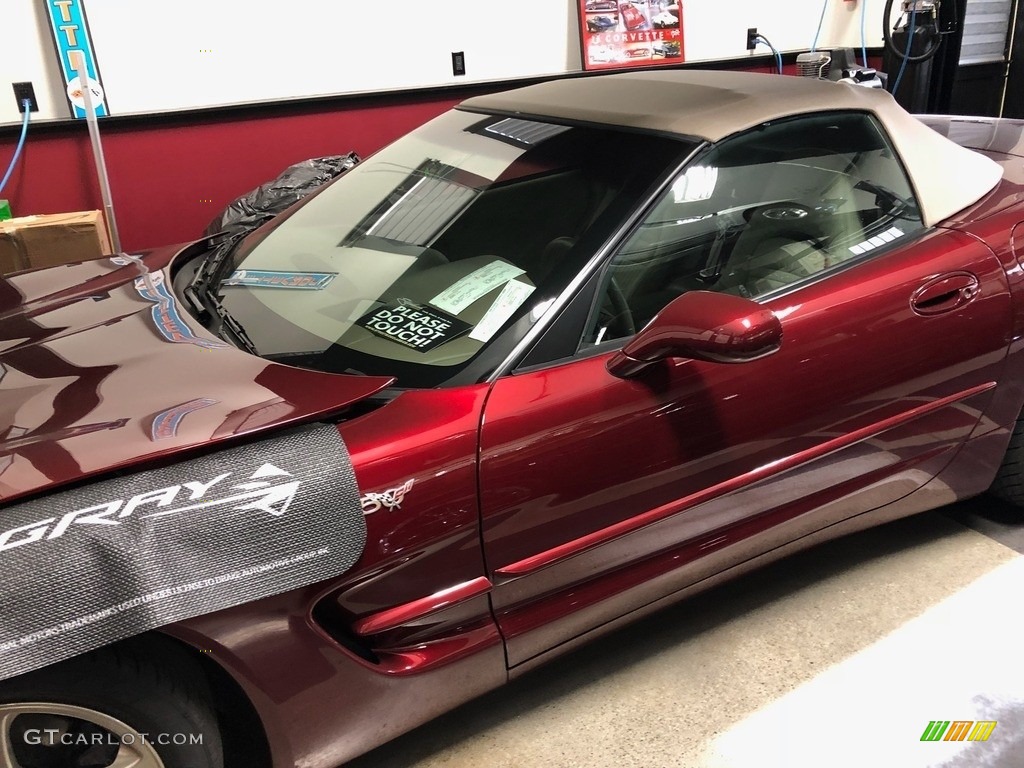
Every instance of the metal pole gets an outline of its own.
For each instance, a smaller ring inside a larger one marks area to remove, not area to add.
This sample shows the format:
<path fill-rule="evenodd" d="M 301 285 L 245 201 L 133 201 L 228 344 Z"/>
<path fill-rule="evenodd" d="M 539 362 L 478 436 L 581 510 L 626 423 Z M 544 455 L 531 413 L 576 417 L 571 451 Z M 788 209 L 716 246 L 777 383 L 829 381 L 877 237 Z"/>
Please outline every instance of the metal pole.
<path fill-rule="evenodd" d="M 85 56 L 79 52 L 72 64 L 77 72 L 85 104 L 86 116 L 104 208 L 106 221 L 113 253 L 117 254 L 121 253 L 121 245 L 114 212 L 113 204 L 95 109 L 92 99 L 88 73 L 85 63 Z"/>
<path fill-rule="evenodd" d="M 1008 21 L 1009 25 L 1009 31 L 1005 58 L 1006 68 L 1005 66 L 1003 85 L 998 116 L 1003 117 L 1005 109 L 1010 77 L 1010 72 L 1013 61 L 1013 54 L 1018 24 L 1020 20 L 1020 4 L 1019 0 L 1015 0 L 1011 11 L 1011 15 Z"/>

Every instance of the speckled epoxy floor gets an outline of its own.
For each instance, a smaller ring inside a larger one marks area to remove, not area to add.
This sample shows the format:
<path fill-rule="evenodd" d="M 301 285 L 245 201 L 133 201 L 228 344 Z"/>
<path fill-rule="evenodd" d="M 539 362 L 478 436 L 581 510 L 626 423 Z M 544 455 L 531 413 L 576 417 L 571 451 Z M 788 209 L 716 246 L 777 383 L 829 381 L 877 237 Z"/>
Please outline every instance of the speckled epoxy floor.
<path fill-rule="evenodd" d="M 739 768 L 862 768 L 869 765 L 902 768 L 1019 768 L 1024 765 L 1024 621 L 1019 606 L 1024 583 L 1024 520 L 1006 505 L 985 498 L 928 513 L 826 544 L 682 603 L 588 645 L 350 763 L 345 768 Z M 984 720 L 998 721 L 988 742 L 921 742 L 930 720 Z"/>

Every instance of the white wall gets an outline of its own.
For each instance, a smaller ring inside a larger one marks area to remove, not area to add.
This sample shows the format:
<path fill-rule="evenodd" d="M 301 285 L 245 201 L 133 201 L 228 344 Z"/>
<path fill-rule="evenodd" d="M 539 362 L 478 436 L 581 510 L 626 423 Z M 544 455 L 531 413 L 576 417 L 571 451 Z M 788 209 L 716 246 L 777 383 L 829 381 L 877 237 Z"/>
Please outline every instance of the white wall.
<path fill-rule="evenodd" d="M 70 114 L 57 56 L 43 5 L 35 0 L 0 0 L 0 124 L 22 121 L 11 84 L 17 82 L 32 82 L 40 111 L 31 114 L 32 119 L 67 118 Z"/>
<path fill-rule="evenodd" d="M 224 0 L 83 0 L 108 102 L 112 114 L 151 113 L 217 105 L 491 81 L 562 74 L 581 70 L 577 0 L 389 0 L 388 4 L 356 0 L 286 0 L 280 3 L 245 3 Z M 807 50 L 813 43 L 824 0 L 682 0 L 686 61 L 745 57 L 745 31 L 754 25 L 781 51 Z M 0 0 L 0 124 L 20 122 L 10 82 L 33 81 L 41 109 L 32 119 L 65 118 L 69 115 L 42 0 Z M 861 7 L 865 4 L 868 47 L 880 46 L 883 0 L 829 0 L 817 47 L 860 47 Z M 465 51 L 467 75 L 459 78 L 451 74 L 451 51 Z"/>
<path fill-rule="evenodd" d="M 824 6 L 826 10 L 818 42 L 818 48 L 847 47 L 859 49 L 861 45 L 861 12 L 865 13 L 865 40 L 868 48 L 880 47 L 883 42 L 881 19 L 885 0 L 827 0 L 827 7 L 822 0 L 688 0 L 683 0 L 684 50 L 687 61 L 737 58 L 746 55 L 745 40 L 747 27 L 755 27 L 781 52 L 809 50 L 812 46 Z M 762 55 L 769 50 L 760 45 L 754 53 Z"/>
<path fill-rule="evenodd" d="M 195 0 L 174 0 L 174 15 L 146 13 L 145 9 L 168 4 L 151 0 L 133 0 L 129 14 L 124 12 L 125 0 L 86 0 L 95 47 L 112 113 L 161 111 L 184 107 L 294 98 L 315 95 L 396 89 L 456 82 L 553 74 L 579 68 L 578 54 L 567 62 L 567 38 L 576 35 L 575 19 L 567 3 L 548 0 L 517 0 L 501 3 L 472 0 L 390 0 L 385 4 L 352 0 L 289 0 L 280 4 Z M 456 78 L 451 71 L 451 51 L 465 51 L 468 76 Z M 536 23 L 539 7 L 547 7 L 544 24 Z M 519 30 L 509 29 L 510 18 L 522 25 Z"/>

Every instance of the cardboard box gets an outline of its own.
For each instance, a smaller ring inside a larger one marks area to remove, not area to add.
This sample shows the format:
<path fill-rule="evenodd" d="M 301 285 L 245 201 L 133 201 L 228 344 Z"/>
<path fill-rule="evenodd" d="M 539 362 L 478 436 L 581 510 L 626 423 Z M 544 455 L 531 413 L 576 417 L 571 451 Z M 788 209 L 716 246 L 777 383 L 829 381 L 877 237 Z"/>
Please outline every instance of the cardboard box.
<path fill-rule="evenodd" d="M 100 210 L 19 217 L 0 222 L 0 275 L 25 269 L 45 267 L 98 258 L 110 254 L 111 247 L 103 215 Z"/>

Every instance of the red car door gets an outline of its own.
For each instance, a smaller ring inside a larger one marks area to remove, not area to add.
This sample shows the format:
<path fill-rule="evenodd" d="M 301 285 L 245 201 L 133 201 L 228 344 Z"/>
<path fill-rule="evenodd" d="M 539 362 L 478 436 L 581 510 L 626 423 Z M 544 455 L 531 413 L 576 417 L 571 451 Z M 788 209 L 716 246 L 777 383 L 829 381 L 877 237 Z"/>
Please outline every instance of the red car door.
<path fill-rule="evenodd" d="M 735 365 L 672 358 L 627 379 L 615 378 L 605 367 L 614 352 L 598 345 L 570 360 L 532 367 L 497 380 L 487 400 L 481 434 L 480 485 L 485 557 L 494 586 L 493 604 L 513 668 L 583 634 L 745 560 L 844 519 L 891 502 L 921 487 L 949 462 L 959 444 L 970 434 L 991 396 L 1009 342 L 1010 302 L 1004 271 L 988 247 L 961 233 L 937 228 L 890 243 L 881 239 L 875 256 L 856 232 L 834 235 L 832 253 L 859 254 L 854 264 L 819 263 L 820 274 L 803 277 L 787 292 L 770 289 L 763 304 L 775 312 L 783 327 L 782 349 L 770 357 Z M 759 273 L 749 266 L 746 286 L 778 278 L 779 270 Z M 644 305 L 621 281 L 620 290 L 631 304 Z"/>
<path fill-rule="evenodd" d="M 487 401 L 482 432 L 480 481 L 486 558 L 495 587 L 494 605 L 513 665 L 732 564 L 837 521 L 897 499 L 922 485 L 950 460 L 954 448 L 969 434 L 986 404 L 1007 345 L 1009 299 L 1002 269 L 987 248 L 959 233 L 939 231 L 884 265 L 871 263 L 768 304 L 782 319 L 784 345 L 773 357 L 738 365 L 678 360 L 625 381 L 606 372 L 610 352 L 497 380 Z M 910 298 L 935 275 L 977 275 L 980 295 L 960 310 L 923 316 L 914 312 Z"/>

